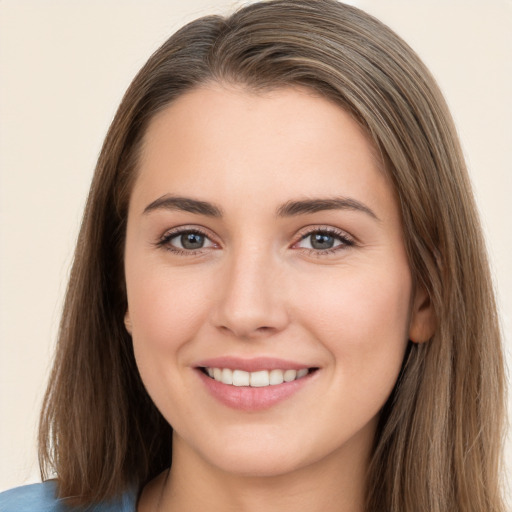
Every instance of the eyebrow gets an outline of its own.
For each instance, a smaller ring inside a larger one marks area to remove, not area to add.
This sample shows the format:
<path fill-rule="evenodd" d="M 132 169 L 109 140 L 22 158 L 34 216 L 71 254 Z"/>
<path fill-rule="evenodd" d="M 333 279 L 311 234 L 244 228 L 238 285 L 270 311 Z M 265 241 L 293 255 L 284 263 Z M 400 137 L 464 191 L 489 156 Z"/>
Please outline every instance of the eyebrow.
<path fill-rule="evenodd" d="M 278 208 L 277 215 L 281 217 L 298 216 L 298 215 L 314 213 L 321 211 L 332 210 L 348 210 L 359 211 L 369 215 L 376 220 L 379 220 L 376 214 L 368 207 L 364 204 L 352 198 L 337 197 L 331 198 L 323 198 L 309 199 L 294 201 L 289 201 Z"/>
<path fill-rule="evenodd" d="M 223 214 L 221 208 L 213 204 L 208 202 L 185 197 L 165 195 L 150 203 L 145 209 L 143 213 L 146 214 L 158 209 L 171 210 L 179 210 L 212 217 L 221 217 Z"/>
<path fill-rule="evenodd" d="M 362 212 L 377 220 L 380 220 L 374 212 L 368 207 L 355 199 L 342 197 L 336 197 L 332 198 L 320 198 L 289 201 L 280 206 L 275 213 L 279 217 L 290 217 L 330 210 L 349 210 Z M 187 197 L 164 195 L 151 203 L 145 208 L 143 213 L 146 214 L 156 210 L 179 210 L 191 213 L 213 217 L 222 217 L 223 213 L 222 208 L 212 203 Z"/>

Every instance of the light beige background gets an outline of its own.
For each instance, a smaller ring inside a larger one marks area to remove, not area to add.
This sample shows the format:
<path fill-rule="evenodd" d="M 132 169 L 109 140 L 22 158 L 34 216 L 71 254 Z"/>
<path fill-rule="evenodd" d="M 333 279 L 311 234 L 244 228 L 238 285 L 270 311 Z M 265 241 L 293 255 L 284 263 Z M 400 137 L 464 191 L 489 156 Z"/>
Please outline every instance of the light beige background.
<path fill-rule="evenodd" d="M 176 29 L 187 21 L 210 12 L 226 12 L 243 2 L 215 0 L 44 0 L 0 0 L 0 490 L 39 479 L 35 448 L 37 415 L 51 360 L 61 305 L 84 201 L 100 145 L 125 88 L 148 56 Z M 355 0 L 350 2 L 376 15 L 403 36 L 429 65 L 446 95 L 460 133 L 483 218 L 499 298 L 509 362 L 512 324 L 512 157 L 512 0 Z M 507 450 L 507 465 L 512 469 L 512 449 Z"/>

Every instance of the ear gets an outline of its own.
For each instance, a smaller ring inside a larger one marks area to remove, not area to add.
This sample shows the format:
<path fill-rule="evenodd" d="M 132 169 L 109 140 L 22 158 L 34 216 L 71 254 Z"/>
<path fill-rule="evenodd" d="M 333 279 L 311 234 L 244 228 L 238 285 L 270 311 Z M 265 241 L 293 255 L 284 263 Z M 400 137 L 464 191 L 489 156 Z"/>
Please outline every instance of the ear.
<path fill-rule="evenodd" d="M 409 331 L 409 339 L 416 343 L 423 343 L 429 340 L 434 334 L 436 327 L 436 321 L 434 309 L 430 299 L 429 295 L 423 287 L 419 286 L 416 290 L 413 301 L 410 320 Z"/>
<path fill-rule="evenodd" d="M 127 331 L 131 336 L 132 333 L 132 325 L 130 315 L 128 310 L 127 310 L 124 317 L 124 324 Z"/>

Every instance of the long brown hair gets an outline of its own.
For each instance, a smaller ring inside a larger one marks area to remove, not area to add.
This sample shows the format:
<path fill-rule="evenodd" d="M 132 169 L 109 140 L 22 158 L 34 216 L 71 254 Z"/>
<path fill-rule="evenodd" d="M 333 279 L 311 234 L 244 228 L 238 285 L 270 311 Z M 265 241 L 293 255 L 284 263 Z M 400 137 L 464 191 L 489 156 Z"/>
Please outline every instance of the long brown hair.
<path fill-rule="evenodd" d="M 452 120 L 434 79 L 410 47 L 386 26 L 359 10 L 331 0 L 278 0 L 251 4 L 226 18 L 215 16 L 198 19 L 178 31 L 151 57 L 128 88 L 107 135 L 94 176 L 80 232 L 63 313 L 55 362 L 41 415 L 40 432 L 40 458 L 43 478 L 53 469 L 58 477 L 59 495 L 83 504 L 112 497 L 130 486 L 140 486 L 171 463 L 171 429 L 149 399 L 138 374 L 129 337 L 122 322 L 126 308 L 123 268 L 123 251 L 129 195 L 137 170 L 137 159 L 144 133 L 153 116 L 184 92 L 210 81 L 233 82 L 259 91 L 285 86 L 305 86 L 333 101 L 352 114 L 374 141 L 396 190 L 402 216 L 405 243 L 414 280 L 428 292 L 436 314 L 437 328 L 429 342 L 409 345 L 400 377 L 382 412 L 367 480 L 367 510 L 405 512 L 502 511 L 499 474 L 504 408 L 504 376 L 499 325 L 483 239 L 467 173 Z"/>

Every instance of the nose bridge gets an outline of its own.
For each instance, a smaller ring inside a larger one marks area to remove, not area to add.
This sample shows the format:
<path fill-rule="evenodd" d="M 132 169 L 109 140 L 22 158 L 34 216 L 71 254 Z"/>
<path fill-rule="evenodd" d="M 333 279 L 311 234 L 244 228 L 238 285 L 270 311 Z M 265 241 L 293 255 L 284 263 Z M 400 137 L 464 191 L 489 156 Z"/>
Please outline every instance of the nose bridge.
<path fill-rule="evenodd" d="M 226 270 L 223 274 L 222 291 L 219 295 L 219 301 L 216 322 L 217 326 L 240 337 L 249 337 L 274 333 L 284 328 L 288 320 L 284 298 L 279 281 L 281 270 L 279 262 L 270 249 L 260 246 L 240 244 L 232 249 L 231 254 L 227 257 Z"/>

